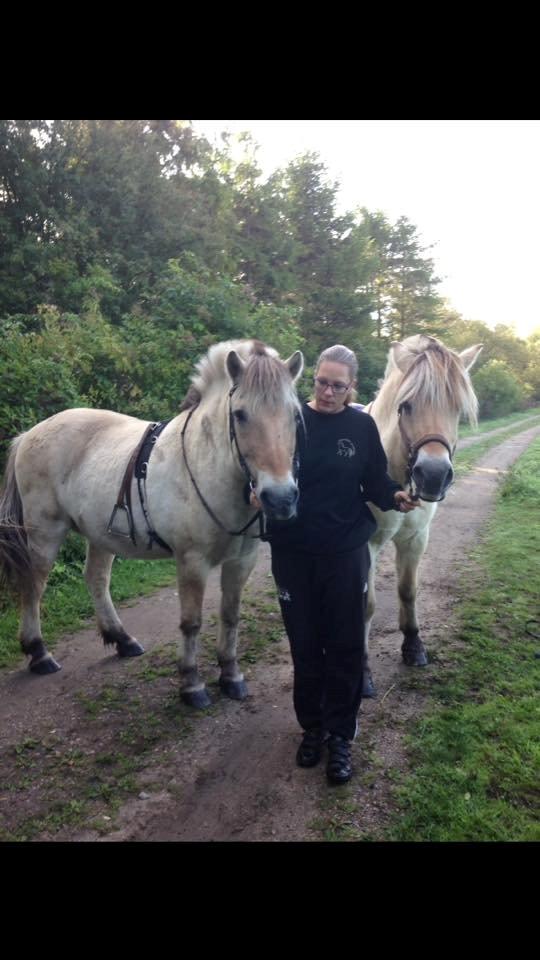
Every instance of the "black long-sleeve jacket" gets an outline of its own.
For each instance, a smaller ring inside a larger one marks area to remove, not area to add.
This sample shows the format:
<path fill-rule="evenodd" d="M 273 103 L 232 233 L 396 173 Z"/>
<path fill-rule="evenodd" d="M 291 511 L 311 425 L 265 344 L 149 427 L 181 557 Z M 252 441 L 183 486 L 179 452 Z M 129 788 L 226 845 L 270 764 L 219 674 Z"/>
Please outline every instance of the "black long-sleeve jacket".
<path fill-rule="evenodd" d="M 394 493 L 402 488 L 387 475 L 387 461 L 375 422 L 369 415 L 347 407 L 341 413 L 331 414 L 319 413 L 304 403 L 303 411 L 304 424 L 299 423 L 297 434 L 297 453 L 299 460 L 299 497 L 297 518 L 286 523 L 268 521 L 267 532 L 272 548 L 304 553 L 329 554 L 353 550 L 365 544 L 376 528 L 376 522 L 365 501 L 371 501 L 384 511 L 395 508 Z"/>

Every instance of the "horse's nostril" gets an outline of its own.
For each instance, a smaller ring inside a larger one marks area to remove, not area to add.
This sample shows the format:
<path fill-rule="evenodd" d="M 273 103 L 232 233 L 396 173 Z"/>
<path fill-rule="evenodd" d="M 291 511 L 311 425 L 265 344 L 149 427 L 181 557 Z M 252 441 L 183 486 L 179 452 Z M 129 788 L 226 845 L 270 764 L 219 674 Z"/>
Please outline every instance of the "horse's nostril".
<path fill-rule="evenodd" d="M 298 498 L 298 489 L 293 487 L 284 491 L 268 489 L 262 490 L 259 497 L 265 511 L 277 515 L 289 516 L 295 509 Z"/>
<path fill-rule="evenodd" d="M 412 477 L 417 488 L 426 491 L 433 493 L 437 491 L 442 492 L 446 491 L 453 480 L 454 472 L 451 465 L 446 466 L 439 461 L 426 461 L 416 464 L 412 472 Z"/>

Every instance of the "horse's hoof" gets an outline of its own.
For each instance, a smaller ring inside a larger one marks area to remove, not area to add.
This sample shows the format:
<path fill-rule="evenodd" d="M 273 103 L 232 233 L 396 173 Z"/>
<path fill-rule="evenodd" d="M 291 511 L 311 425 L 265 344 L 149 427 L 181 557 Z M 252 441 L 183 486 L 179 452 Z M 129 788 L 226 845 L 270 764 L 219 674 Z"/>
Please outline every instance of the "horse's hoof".
<path fill-rule="evenodd" d="M 145 651 L 143 647 L 135 639 L 131 639 L 128 643 L 128 641 L 117 642 L 117 648 L 118 656 L 122 658 L 129 657 L 136 657 L 142 655 Z"/>
<path fill-rule="evenodd" d="M 423 647 L 418 647 L 413 649 L 402 649 L 402 655 L 405 665 L 422 667 L 428 665 L 428 659 L 426 651 Z"/>
<path fill-rule="evenodd" d="M 219 684 L 220 688 L 225 695 L 234 700 L 243 700 L 247 698 L 248 694 L 248 690 L 246 682 L 243 680 L 237 680 L 223 679 L 219 678 Z"/>
<path fill-rule="evenodd" d="M 190 691 L 180 692 L 181 700 L 187 705 L 196 709 L 204 709 L 210 706 L 212 702 L 205 688 L 197 691 L 189 692 Z"/>
<path fill-rule="evenodd" d="M 29 667 L 30 671 L 38 675 L 42 675 L 51 674 L 59 671 L 63 668 L 50 655 L 36 663 L 30 663 Z"/>
<path fill-rule="evenodd" d="M 373 682 L 372 677 L 370 672 L 364 672 L 362 684 L 362 698 L 376 698 L 378 694 L 375 686 Z"/>

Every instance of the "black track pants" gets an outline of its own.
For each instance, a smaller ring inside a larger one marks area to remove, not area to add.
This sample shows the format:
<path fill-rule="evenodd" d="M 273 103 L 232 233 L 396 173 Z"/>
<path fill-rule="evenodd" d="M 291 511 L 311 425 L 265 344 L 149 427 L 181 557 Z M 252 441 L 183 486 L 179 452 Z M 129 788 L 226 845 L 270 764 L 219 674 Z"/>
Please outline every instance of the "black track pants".
<path fill-rule="evenodd" d="M 365 590 L 369 567 L 369 553 L 367 545 L 342 554 L 317 556 L 306 554 L 293 554 L 273 549 L 272 554 L 272 571 L 277 585 L 282 615 L 290 643 L 294 667 L 294 706 L 299 723 L 304 730 L 317 727 L 352 740 L 356 731 L 356 718 L 361 699 L 363 662 L 364 617 L 367 594 Z"/>

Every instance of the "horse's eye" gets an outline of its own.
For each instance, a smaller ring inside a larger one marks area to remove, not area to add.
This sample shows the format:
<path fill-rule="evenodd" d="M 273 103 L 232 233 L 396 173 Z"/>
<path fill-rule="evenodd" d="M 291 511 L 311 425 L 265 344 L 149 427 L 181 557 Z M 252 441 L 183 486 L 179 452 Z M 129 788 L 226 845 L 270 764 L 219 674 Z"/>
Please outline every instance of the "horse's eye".
<path fill-rule="evenodd" d="M 238 409 L 233 412 L 233 415 L 237 421 L 237 422 L 242 423 L 246 423 L 248 419 L 247 415 L 243 409 Z"/>
<path fill-rule="evenodd" d="M 410 415 L 412 411 L 412 406 L 409 402 L 405 402 L 400 405 L 399 411 L 400 413 L 404 413 L 408 415 Z"/>

